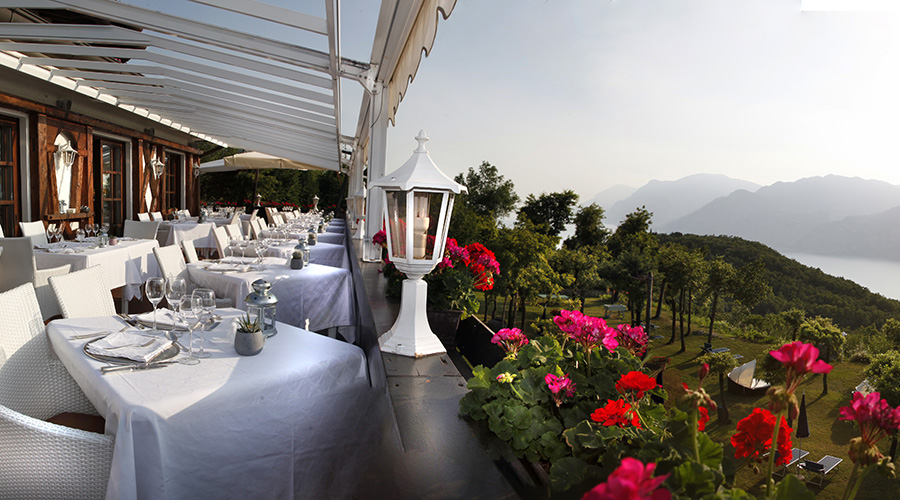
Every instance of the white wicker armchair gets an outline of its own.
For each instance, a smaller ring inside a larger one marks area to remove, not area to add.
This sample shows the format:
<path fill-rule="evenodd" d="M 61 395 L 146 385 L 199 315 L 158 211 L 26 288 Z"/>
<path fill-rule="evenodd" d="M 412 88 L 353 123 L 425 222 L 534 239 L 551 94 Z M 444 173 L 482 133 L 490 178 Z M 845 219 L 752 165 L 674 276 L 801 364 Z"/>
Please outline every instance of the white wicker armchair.
<path fill-rule="evenodd" d="M 19 222 L 21 232 L 24 237 L 30 237 L 34 245 L 35 244 L 47 244 L 48 242 L 43 222 L 39 221 L 35 221 L 33 222 Z"/>
<path fill-rule="evenodd" d="M 139 239 L 156 239 L 158 230 L 161 222 L 143 222 L 139 221 L 125 220 L 124 225 L 123 236 L 127 237 L 131 237 Z"/>
<path fill-rule="evenodd" d="M 48 281 L 51 276 L 61 276 L 69 273 L 70 269 L 69 264 L 53 268 L 37 270 L 35 262 L 31 239 L 27 237 L 17 238 L 0 238 L 0 248 L 4 248 L 5 255 L 0 264 L 0 292 L 7 291 L 26 283 L 32 283 L 37 297 L 43 319 L 47 319 L 60 314 L 60 309 Z"/>
<path fill-rule="evenodd" d="M 50 277 L 50 285 L 55 295 L 64 318 L 112 316 L 116 315 L 115 303 L 100 266 L 94 266 L 62 276 Z"/>
<path fill-rule="evenodd" d="M 180 249 L 177 246 L 171 245 L 170 246 L 158 247 L 154 248 L 153 252 L 158 264 L 162 277 L 168 280 L 177 277 L 183 277 L 190 292 L 197 286 L 191 279 L 189 271 L 187 269 L 185 259 Z M 228 307 L 234 307 L 233 301 L 228 298 L 216 297 L 216 306 L 221 308 Z"/>
<path fill-rule="evenodd" d="M 150 212 L 151 217 L 153 221 L 163 221 L 164 217 L 162 216 L 161 212 Z"/>
<path fill-rule="evenodd" d="M 195 263 L 199 261 L 199 257 L 197 252 L 193 240 L 186 240 L 181 240 L 181 244 L 185 257 L 187 263 Z"/>
<path fill-rule="evenodd" d="M 98 414 L 60 362 L 51 355 L 33 288 L 29 283 L 11 290 L 0 294 L 0 465 L 0 498 L 35 499 L 78 499 L 101 498 L 105 495 L 115 439 L 111 436 L 79 430 L 46 422 L 42 420 L 64 412 Z"/>
<path fill-rule="evenodd" d="M 137 213 L 138 219 L 138 221 L 145 222 L 150 222 L 151 220 L 150 214 L 147 212 Z"/>

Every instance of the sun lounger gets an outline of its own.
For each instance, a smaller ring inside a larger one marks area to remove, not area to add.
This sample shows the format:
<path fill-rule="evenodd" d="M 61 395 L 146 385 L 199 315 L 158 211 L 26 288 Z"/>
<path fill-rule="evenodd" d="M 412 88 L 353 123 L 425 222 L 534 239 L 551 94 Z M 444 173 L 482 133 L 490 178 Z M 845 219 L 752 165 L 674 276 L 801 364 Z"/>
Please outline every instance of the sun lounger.
<path fill-rule="evenodd" d="M 702 349 L 705 352 L 716 354 L 716 353 L 720 353 L 729 352 L 730 348 L 725 347 L 717 348 L 712 348 L 712 344 L 708 343 L 705 343 Z"/>
<path fill-rule="evenodd" d="M 788 468 L 807 456 L 810 452 L 796 447 L 792 449 L 792 454 L 791 459 L 788 464 L 785 464 L 777 468 L 773 473 L 774 475 L 783 476 L 787 472 Z M 778 458 L 778 454 L 776 454 L 776 458 Z"/>
<path fill-rule="evenodd" d="M 812 474 L 807 478 L 807 482 L 822 486 L 825 476 L 834 469 L 842 462 L 841 458 L 835 457 L 830 455 L 826 455 L 816 463 L 805 459 L 799 466 Z"/>

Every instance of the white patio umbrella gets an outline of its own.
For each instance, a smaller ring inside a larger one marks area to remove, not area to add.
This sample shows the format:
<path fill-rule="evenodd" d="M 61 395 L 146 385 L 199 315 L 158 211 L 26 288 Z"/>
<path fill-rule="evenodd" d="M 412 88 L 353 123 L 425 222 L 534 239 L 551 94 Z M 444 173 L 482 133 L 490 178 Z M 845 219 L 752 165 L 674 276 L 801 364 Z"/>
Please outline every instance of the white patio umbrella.
<path fill-rule="evenodd" d="M 238 170 L 256 170 L 254 190 L 254 201 L 258 192 L 258 182 L 259 170 L 264 169 L 322 170 L 328 170 L 323 168 L 307 164 L 302 162 L 251 151 L 228 156 L 218 160 L 202 163 L 197 167 L 200 173 L 233 171 Z"/>

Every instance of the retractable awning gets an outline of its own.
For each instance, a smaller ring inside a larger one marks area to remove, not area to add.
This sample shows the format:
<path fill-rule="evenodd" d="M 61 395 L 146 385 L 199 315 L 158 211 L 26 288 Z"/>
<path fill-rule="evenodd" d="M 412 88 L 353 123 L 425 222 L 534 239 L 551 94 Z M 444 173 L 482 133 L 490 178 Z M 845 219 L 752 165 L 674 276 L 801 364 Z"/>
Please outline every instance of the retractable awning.
<path fill-rule="evenodd" d="M 371 124 L 361 119 L 354 133 L 345 136 L 341 125 L 342 80 L 364 87 L 363 107 L 368 108 L 370 95 L 390 91 L 390 118 L 418 67 L 421 56 L 431 48 L 439 15 L 449 16 L 456 0 L 384 0 L 381 4 L 371 60 L 365 63 L 341 56 L 340 0 L 324 0 L 324 17 L 253 0 L 181 0 L 181 4 L 229 16 L 239 21 L 220 26 L 198 18 L 190 19 L 136 5 L 137 0 L 0 0 L 0 18 L 10 22 L 0 22 L 0 64 L 51 82 L 218 144 L 270 154 L 315 168 L 337 170 L 348 160 L 341 152 L 365 142 L 357 139 L 368 132 Z M 285 28 L 298 33 L 297 37 L 277 37 Z M 170 0 L 152 5 L 161 9 L 178 1 Z M 254 35 L 243 30 L 245 24 L 255 26 Z"/>
<path fill-rule="evenodd" d="M 324 170 L 324 169 L 301 162 L 256 152 L 245 152 L 222 158 L 222 159 L 201 163 L 198 168 L 201 173 L 216 172 L 223 172 L 241 170 L 280 169 L 303 170 Z"/>

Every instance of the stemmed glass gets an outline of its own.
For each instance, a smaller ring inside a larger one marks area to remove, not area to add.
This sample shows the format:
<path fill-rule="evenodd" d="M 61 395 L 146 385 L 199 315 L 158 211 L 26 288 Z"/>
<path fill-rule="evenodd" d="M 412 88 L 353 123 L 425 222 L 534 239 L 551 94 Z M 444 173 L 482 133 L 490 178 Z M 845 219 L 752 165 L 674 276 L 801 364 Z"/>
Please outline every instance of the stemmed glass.
<path fill-rule="evenodd" d="M 231 257 L 234 257 L 234 249 L 239 246 L 239 240 L 236 238 L 231 238 L 229 242 L 229 244 L 226 250 L 231 254 Z"/>
<path fill-rule="evenodd" d="M 56 225 L 54 224 L 48 224 L 47 228 L 46 229 L 46 233 L 48 241 L 48 243 L 52 243 L 55 232 Z"/>
<path fill-rule="evenodd" d="M 56 226 L 54 231 L 57 241 L 59 242 L 63 241 L 63 228 L 61 224 Z"/>
<path fill-rule="evenodd" d="M 207 328 L 212 322 L 212 318 L 215 312 L 216 307 L 215 292 L 207 288 L 198 288 L 193 291 L 192 298 L 195 299 L 199 298 L 202 309 L 201 318 L 202 327 L 201 332 L 200 347 L 196 357 L 201 358 L 207 358 L 212 355 L 204 350 L 205 334 Z"/>
<path fill-rule="evenodd" d="M 80 245 L 83 243 L 86 236 L 85 231 L 84 229 L 79 228 L 76 232 L 76 239 Z"/>
<path fill-rule="evenodd" d="M 173 309 L 173 324 L 172 331 L 174 334 L 177 330 L 177 320 L 179 309 L 183 299 L 187 293 L 187 289 L 186 280 L 181 277 L 174 277 L 166 280 L 166 289 L 165 294 L 167 302 Z"/>
<path fill-rule="evenodd" d="M 188 357 L 179 359 L 179 363 L 187 365 L 195 365 L 200 362 L 199 358 L 194 355 L 193 350 L 193 331 L 201 320 L 203 309 L 201 297 L 191 295 L 182 297 L 180 311 L 179 315 L 181 320 L 185 322 L 188 327 L 189 333 L 189 353 Z"/>
<path fill-rule="evenodd" d="M 148 279 L 145 285 L 145 294 L 153 306 L 153 331 L 159 332 L 157 325 L 157 318 L 156 314 L 158 305 L 161 301 L 165 294 L 165 280 L 160 277 L 153 277 Z"/>

